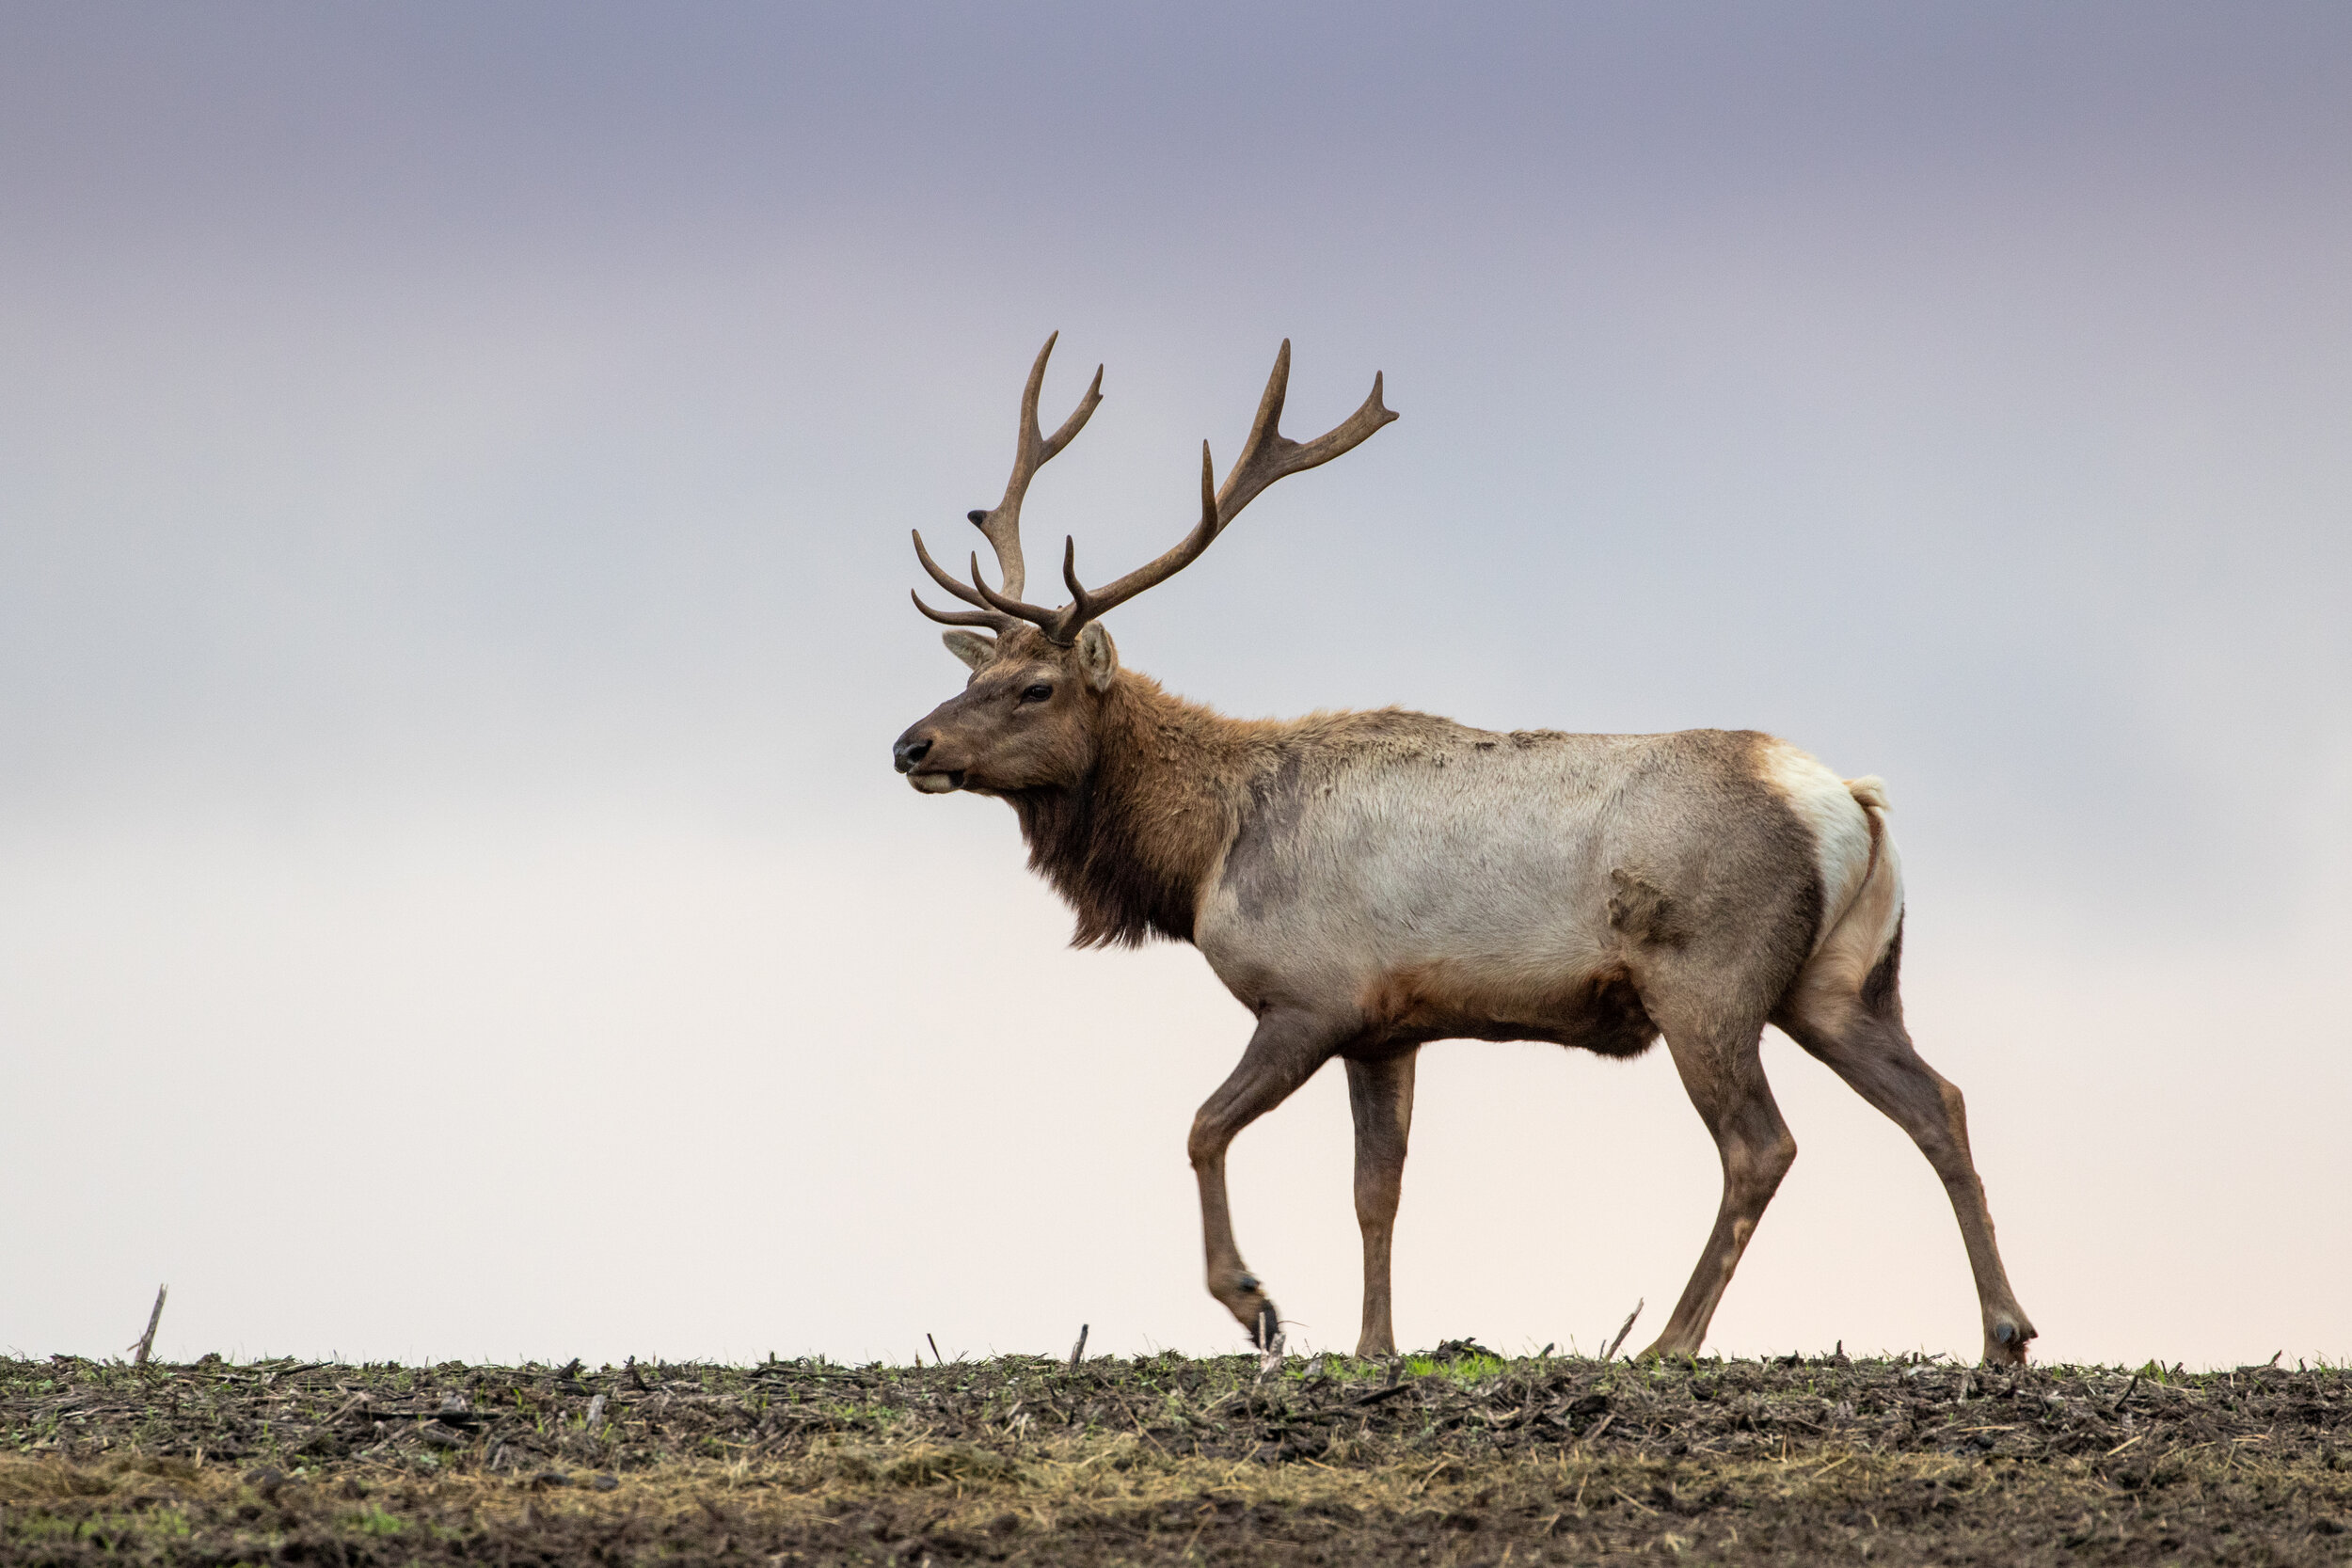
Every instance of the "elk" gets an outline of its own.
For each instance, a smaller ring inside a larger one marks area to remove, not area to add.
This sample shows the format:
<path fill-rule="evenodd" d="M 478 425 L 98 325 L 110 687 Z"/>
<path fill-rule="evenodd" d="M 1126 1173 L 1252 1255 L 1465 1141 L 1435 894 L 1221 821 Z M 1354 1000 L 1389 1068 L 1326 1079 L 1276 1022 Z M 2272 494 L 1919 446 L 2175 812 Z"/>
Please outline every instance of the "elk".
<path fill-rule="evenodd" d="M 1905 896 L 1881 780 L 1844 780 L 1794 746 L 1762 733 L 1699 730 L 1648 736 L 1486 731 L 1398 708 L 1250 722 L 1227 718 L 1123 667 L 1102 617 L 1195 561 L 1275 481 L 1342 456 L 1391 421 L 1381 385 L 1336 429 L 1302 444 L 1280 435 L 1291 349 L 1282 343 L 1244 449 L 1220 486 L 1203 442 L 1199 521 L 1173 549 L 1103 587 L 1086 588 L 1066 538 L 1061 607 L 1028 604 L 1019 517 L 1030 481 L 1083 430 L 1101 401 L 1101 368 L 1074 412 L 1049 438 L 1037 420 L 1051 336 L 1026 379 L 1014 467 L 999 504 L 968 514 L 995 554 L 997 586 L 984 578 L 976 550 L 961 581 L 914 538 L 920 566 L 962 610 L 914 602 L 970 672 L 965 689 L 898 736 L 894 765 L 920 793 L 994 796 L 1015 810 L 1031 862 L 1075 911 L 1075 946 L 1188 941 L 1257 1022 L 1238 1066 L 1198 1111 L 1187 1143 L 1201 1204 L 1207 1289 L 1266 1351 L 1278 1347 L 1280 1319 L 1264 1284 L 1244 1265 L 1230 1219 L 1224 1161 L 1232 1139 L 1334 1057 L 1344 1061 L 1355 1132 L 1354 1194 L 1363 1246 L 1362 1356 L 1393 1355 L 1390 1259 L 1421 1046 L 1438 1039 L 1544 1040 L 1629 1058 L 1663 1037 L 1679 1077 L 1720 1149 L 1720 1209 L 1690 1282 L 1646 1355 L 1695 1354 L 1753 1230 L 1797 1152 L 1759 1063 L 1761 1031 L 1775 1024 L 1911 1135 L 1948 1192 L 1975 1279 L 1988 1363 L 2022 1364 L 2035 1332 L 2008 1282 L 1969 1144 L 1962 1094 L 1914 1051 L 1898 992 Z"/>

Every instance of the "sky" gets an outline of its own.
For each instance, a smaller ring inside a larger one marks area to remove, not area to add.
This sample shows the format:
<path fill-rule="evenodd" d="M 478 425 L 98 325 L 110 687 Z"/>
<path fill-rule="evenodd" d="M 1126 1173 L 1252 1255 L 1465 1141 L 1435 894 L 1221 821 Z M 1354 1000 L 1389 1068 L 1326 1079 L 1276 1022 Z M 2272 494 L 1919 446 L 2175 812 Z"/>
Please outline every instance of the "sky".
<path fill-rule="evenodd" d="M 1022 375 L 1051 330 L 1050 424 L 1105 364 L 1102 410 L 1030 493 L 1031 555 L 1071 531 L 1099 581 L 1161 551 L 1187 528 L 1198 441 L 1235 453 L 1278 343 L 1293 341 L 1292 435 L 1336 424 L 1380 370 L 1399 420 L 1343 460 L 1279 486 L 1194 567 L 1112 617 L 1125 662 L 1239 716 L 1399 704 L 1502 729 L 1763 728 L 1888 787 L 1909 881 L 1905 1007 L 1923 1053 L 1967 1092 L 1977 1160 L 2044 1359 L 2214 1366 L 2352 1354 L 2352 14 L 2331 4 L 1216 6 L 505 5 L 108 7 L 8 0 L 0 28 L 0 1351 L 119 1354 L 168 1281 L 158 1355 L 588 1359 L 969 1354 L 1242 1347 L 1203 1289 L 1185 1129 L 1246 1042 L 1249 1020 L 1187 947 L 1079 954 L 1001 804 L 910 792 L 885 753 L 963 674 L 908 604 L 911 526 L 950 542 L 1003 488 Z M 1462 1041 L 1425 1050 L 1396 1257 L 1399 1338 L 1593 1350 L 1639 1300 L 1660 1327 L 1712 1223 L 1718 1167 L 1668 1062 Z M 1977 1351 L 1978 1310 L 1942 1189 L 1900 1133 L 1777 1035 L 1764 1055 L 1801 1151 L 1713 1324 L 1711 1351 Z M 1305 1348 L 1352 1348 L 1359 1295 L 1343 1082 L 1334 1067 L 1240 1138 L 1231 1164 L 1239 1239 Z"/>

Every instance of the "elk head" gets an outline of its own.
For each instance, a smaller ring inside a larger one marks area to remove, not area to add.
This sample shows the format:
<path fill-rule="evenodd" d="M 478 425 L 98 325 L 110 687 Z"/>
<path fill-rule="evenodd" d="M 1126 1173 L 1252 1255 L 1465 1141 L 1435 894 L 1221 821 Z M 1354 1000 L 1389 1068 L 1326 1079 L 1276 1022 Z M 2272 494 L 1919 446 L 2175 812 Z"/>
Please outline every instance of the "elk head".
<path fill-rule="evenodd" d="M 1003 498 L 995 508 L 967 515 L 994 551 L 1001 587 L 990 588 L 973 551 L 967 583 L 940 567 L 915 531 L 917 560 L 934 582 L 971 609 L 941 611 L 913 596 L 922 614 L 952 627 L 943 641 L 973 671 L 964 691 L 904 732 L 894 747 L 894 763 L 918 791 L 1001 794 L 1074 784 L 1093 769 L 1102 705 L 1119 679 L 1118 655 L 1100 617 L 1197 560 L 1249 501 L 1278 480 L 1341 456 L 1397 416 L 1383 406 L 1380 375 L 1363 404 L 1340 426 L 1308 443 L 1288 440 L 1278 430 L 1286 394 L 1292 346 L 1283 341 L 1242 454 L 1217 487 L 1208 445 L 1203 441 L 1199 519 L 1184 538 L 1163 556 L 1099 589 L 1085 588 L 1074 570 L 1074 537 L 1066 537 L 1061 571 L 1070 602 L 1051 610 L 1025 603 L 1025 573 L 1019 531 L 1021 505 L 1035 471 L 1073 440 L 1101 402 L 1101 367 L 1077 408 L 1050 438 L 1041 434 L 1036 408 L 1056 334 L 1040 349 L 1025 388 L 1015 462 Z"/>

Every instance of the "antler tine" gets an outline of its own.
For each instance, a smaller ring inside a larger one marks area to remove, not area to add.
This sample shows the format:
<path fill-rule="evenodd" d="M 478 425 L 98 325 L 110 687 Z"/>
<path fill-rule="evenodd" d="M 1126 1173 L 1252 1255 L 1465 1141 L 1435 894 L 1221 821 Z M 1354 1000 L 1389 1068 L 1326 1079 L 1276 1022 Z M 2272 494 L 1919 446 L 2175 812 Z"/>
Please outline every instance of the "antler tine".
<path fill-rule="evenodd" d="M 1051 610 L 1025 604 L 989 589 L 981 576 L 976 551 L 970 558 L 971 583 L 985 603 L 1001 612 L 1009 620 L 1015 617 L 1038 626 L 1057 641 L 1066 642 L 1067 639 L 1057 635 L 1057 629 L 1068 614 L 1068 610 Z"/>
<path fill-rule="evenodd" d="M 1321 465 L 1345 453 L 1398 416 L 1383 406 L 1384 375 L 1376 372 L 1373 388 L 1364 403 L 1345 420 L 1324 435 L 1305 443 L 1289 440 L 1278 429 L 1286 398 L 1291 354 L 1290 341 L 1283 340 L 1248 440 L 1218 495 L 1219 532 L 1259 494 L 1280 478 Z"/>
<path fill-rule="evenodd" d="M 1074 571 L 1074 535 L 1066 535 L 1064 560 L 1062 568 L 1065 584 L 1072 595 L 1071 603 L 1062 610 L 1055 627 L 1049 629 L 1048 637 L 1066 645 L 1077 630 L 1101 611 L 1098 604 L 1079 580 Z"/>
<path fill-rule="evenodd" d="M 974 589 L 946 573 L 929 554 L 918 530 L 913 530 L 912 533 L 919 562 L 935 582 L 949 593 L 970 605 L 986 609 L 987 603 Z"/>
<path fill-rule="evenodd" d="M 941 624 L 963 626 L 987 626 L 1001 635 L 1009 630 L 1012 625 L 1011 618 L 984 610 L 961 611 L 942 611 L 934 610 L 922 600 L 918 593 L 910 590 L 911 597 L 918 610 L 927 617 Z"/>
<path fill-rule="evenodd" d="M 997 560 L 1003 594 L 1015 598 L 1025 590 L 1025 570 L 1020 535 L 1020 512 L 1026 490 L 1038 468 L 1059 453 L 1085 426 L 1101 401 L 1103 368 L 1099 365 L 1086 395 L 1077 407 L 1050 438 L 1041 436 L 1037 411 L 1046 367 L 1059 334 L 1050 334 L 1036 358 L 1024 389 L 1016 459 L 1003 498 L 993 510 L 971 512 L 968 515 L 991 545 Z"/>
<path fill-rule="evenodd" d="M 1101 388 L 1104 366 L 1098 363 L 1097 370 L 1081 403 L 1052 436 L 1043 441 L 1040 464 L 1058 454 L 1082 430 L 1102 400 Z M 1041 388 L 1041 377 L 1033 372 L 1033 381 L 1025 395 L 1028 432 L 1034 436 L 1038 428 L 1035 412 L 1037 400 Z M 1041 353 L 1036 369 L 1041 370 L 1045 351 L 1050 352 L 1051 340 Z"/>

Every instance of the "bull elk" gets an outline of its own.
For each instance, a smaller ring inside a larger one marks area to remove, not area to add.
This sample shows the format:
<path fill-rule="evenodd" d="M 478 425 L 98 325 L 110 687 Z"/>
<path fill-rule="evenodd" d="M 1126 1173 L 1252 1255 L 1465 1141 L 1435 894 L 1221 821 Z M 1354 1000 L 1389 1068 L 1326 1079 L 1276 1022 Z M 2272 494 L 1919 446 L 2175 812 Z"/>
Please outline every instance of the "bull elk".
<path fill-rule="evenodd" d="M 1724 1188 L 1713 1229 L 1671 1318 L 1645 1354 L 1695 1354 L 1756 1223 L 1797 1153 L 1760 1067 L 1760 1032 L 1773 1023 L 1911 1134 L 1948 1191 L 1975 1278 L 1988 1362 L 2021 1363 L 2036 1332 L 2009 1286 L 1970 1150 L 1961 1093 L 1915 1053 L 1897 994 L 1904 896 L 1881 781 L 1842 780 L 1812 756 L 1763 733 L 1702 730 L 1643 736 L 1482 730 L 1397 708 L 1245 722 L 1173 695 L 1121 663 L 1102 617 L 1190 564 L 1269 484 L 1347 452 L 1397 416 L 1382 405 L 1382 382 L 1339 427 L 1302 444 L 1280 435 L 1291 345 L 1280 349 L 1244 450 L 1220 486 L 1203 443 L 1199 520 L 1173 549 L 1102 588 L 1085 587 L 1066 540 L 1061 607 L 1027 604 L 1019 515 L 1030 481 L 1081 432 L 1101 402 L 1101 369 L 1073 415 L 1049 437 L 1036 418 L 1052 337 L 1027 376 L 1013 469 L 1000 503 L 969 515 L 995 554 L 994 588 L 973 553 L 967 582 L 944 570 L 914 534 L 919 564 L 962 609 L 941 611 L 914 597 L 971 673 L 965 688 L 897 739 L 894 764 L 918 792 L 995 796 L 1015 810 L 1032 864 L 1074 909 L 1076 946 L 1189 941 L 1257 1022 L 1238 1066 L 1197 1113 L 1187 1145 L 1200 1193 L 1208 1291 L 1267 1349 L 1280 1332 L 1275 1303 L 1238 1253 L 1228 1209 L 1224 1162 L 1231 1141 L 1336 1056 L 1345 1063 L 1355 1133 L 1354 1189 L 1365 1273 L 1359 1355 L 1391 1355 L 1391 1254 L 1421 1045 L 1438 1039 L 1545 1040 L 1625 1058 L 1660 1037 L 1720 1150 Z"/>

